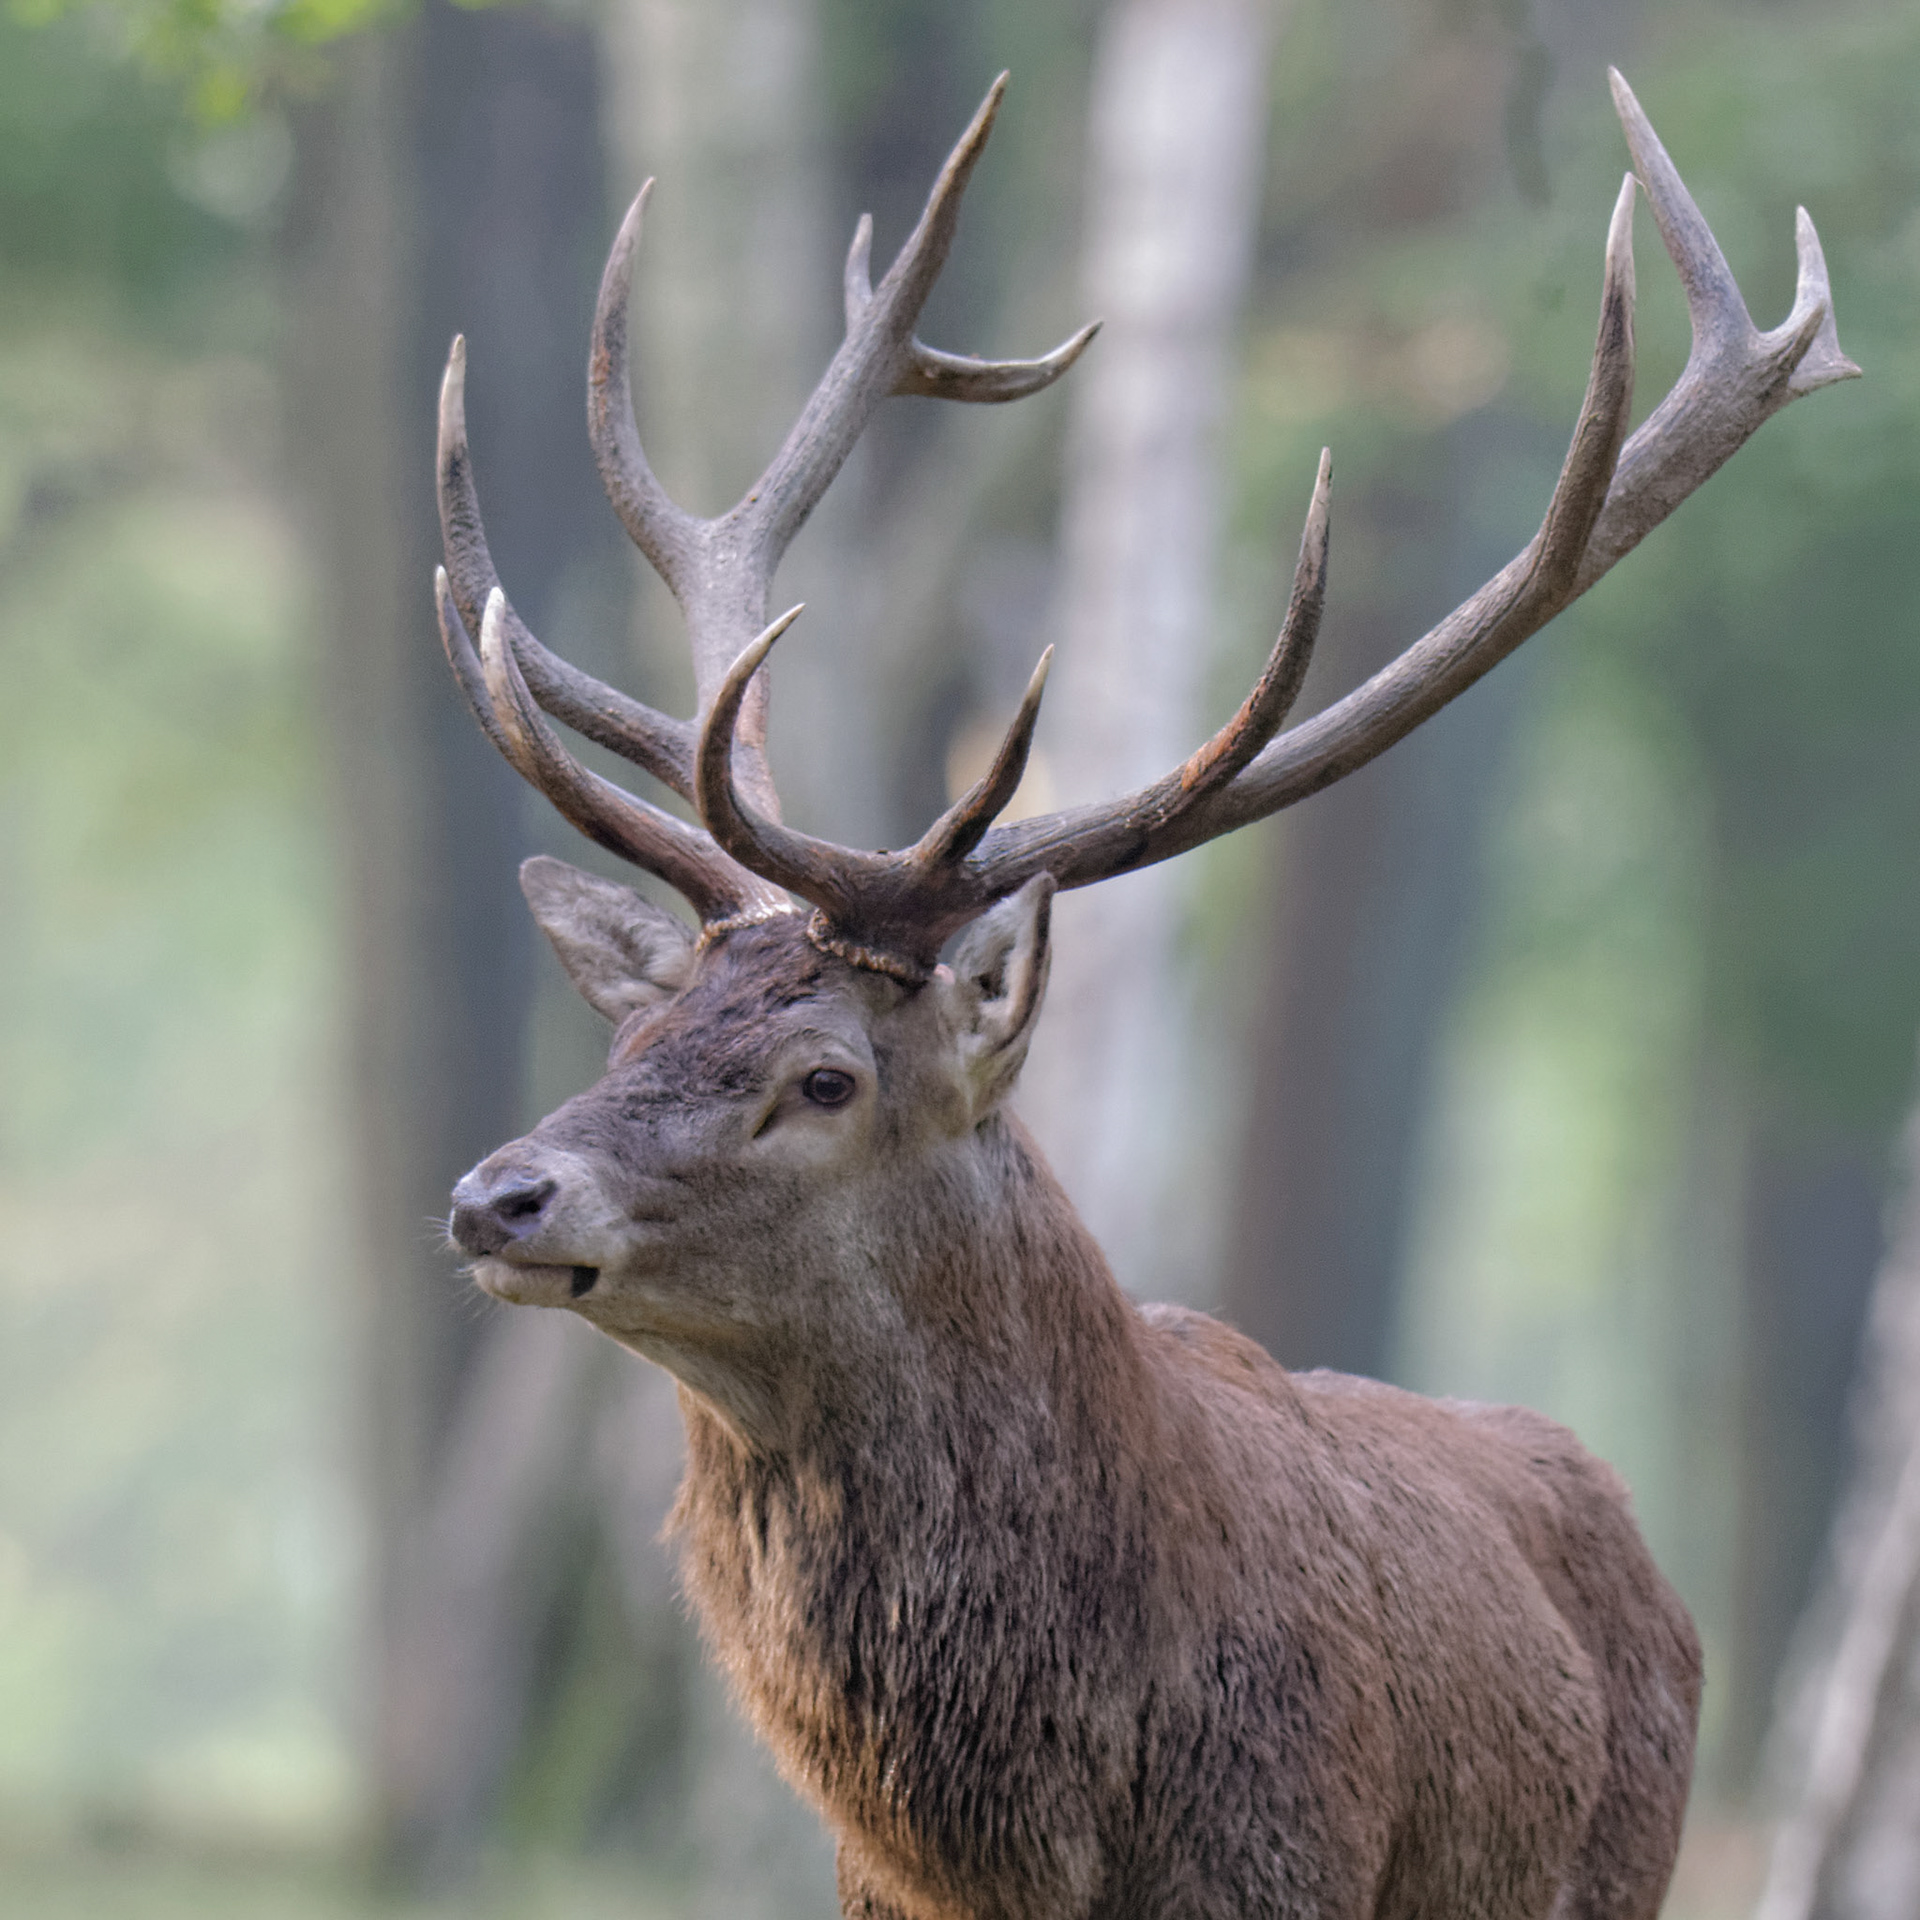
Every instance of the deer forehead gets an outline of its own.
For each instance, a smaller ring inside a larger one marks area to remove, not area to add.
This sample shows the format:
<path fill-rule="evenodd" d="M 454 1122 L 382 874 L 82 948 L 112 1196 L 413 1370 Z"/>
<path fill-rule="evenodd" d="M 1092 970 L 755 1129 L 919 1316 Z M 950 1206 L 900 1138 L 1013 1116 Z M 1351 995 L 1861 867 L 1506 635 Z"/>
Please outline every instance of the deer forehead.
<path fill-rule="evenodd" d="M 891 979 L 854 966 L 813 946 L 790 919 L 731 932 L 702 951 L 689 984 L 664 1005 L 634 1015 L 618 1030 L 609 1059 L 610 1073 L 665 1092 L 748 1095 L 763 1090 L 770 1077 L 811 1064 L 870 1069 L 885 1079 L 920 1050 L 912 1036 L 931 1023 L 918 1016 L 917 995 Z"/>

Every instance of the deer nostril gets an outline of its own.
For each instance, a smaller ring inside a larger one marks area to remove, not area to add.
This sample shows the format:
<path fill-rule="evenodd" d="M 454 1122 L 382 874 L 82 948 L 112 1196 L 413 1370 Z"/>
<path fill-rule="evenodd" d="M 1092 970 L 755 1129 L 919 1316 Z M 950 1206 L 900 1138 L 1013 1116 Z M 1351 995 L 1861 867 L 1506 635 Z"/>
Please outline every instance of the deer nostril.
<path fill-rule="evenodd" d="M 516 1222 L 528 1220 L 538 1215 L 556 1189 L 556 1182 L 550 1177 L 536 1182 L 510 1187 L 492 1196 L 490 1204 L 492 1210 L 500 1219 Z"/>

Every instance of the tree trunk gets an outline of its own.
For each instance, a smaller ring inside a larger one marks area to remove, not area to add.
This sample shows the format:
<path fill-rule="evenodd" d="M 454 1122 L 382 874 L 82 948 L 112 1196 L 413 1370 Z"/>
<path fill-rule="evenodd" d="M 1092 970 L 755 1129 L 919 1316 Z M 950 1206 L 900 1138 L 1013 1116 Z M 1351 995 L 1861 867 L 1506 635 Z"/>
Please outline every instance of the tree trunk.
<path fill-rule="evenodd" d="M 499 1435 L 479 1412 L 563 1398 L 574 1361 L 551 1337 L 473 1313 L 432 1228 L 460 1171 L 521 1127 L 522 1035 L 529 998 L 531 934 L 511 876 L 526 843 L 517 781 L 492 755 L 453 695 L 433 631 L 429 583 L 440 545 L 430 479 L 434 391 L 449 337 L 459 324 L 474 330 L 471 420 L 497 558 L 536 627 L 546 623 L 570 578 L 592 563 L 603 514 L 578 427 L 580 365 L 592 282 L 584 241 L 601 212 L 591 44 L 582 30 L 533 12 L 474 13 L 431 3 L 408 29 L 345 48 L 340 83 L 302 123 L 287 380 L 293 457 L 313 518 L 333 813 L 347 931 L 346 994 L 352 1123 L 347 1214 L 364 1371 L 358 1434 L 370 1518 L 370 1763 L 381 1851 L 404 1872 L 469 1857 L 514 1744 L 524 1672 L 507 1650 L 519 1607 L 501 1586 L 528 1500 L 522 1471 L 496 1483 L 474 1468 L 493 1445 L 518 1446 L 531 1474 L 559 1428 Z"/>
<path fill-rule="evenodd" d="M 1201 697 L 1216 635 L 1215 570 L 1220 527 L 1219 427 L 1257 235 L 1270 42 L 1279 8 L 1268 0 L 1119 0 L 1102 26 L 1090 95 L 1082 305 L 1105 321 L 1101 338 L 1075 374 L 1062 531 L 1063 571 L 1056 622 L 1061 648 L 1042 746 L 1058 799 L 1071 803 L 1146 784 L 1177 764 L 1198 743 Z M 1209 1251 L 1169 1212 L 1169 1194 L 1190 1163 L 1195 1103 L 1183 1097 L 1187 986 L 1175 963 L 1182 880 L 1166 865 L 1064 898 L 1058 907 L 1049 1010 L 1024 1075 L 1021 1105 L 1081 1212 L 1126 1283 L 1158 1293 L 1191 1292 Z"/>
<path fill-rule="evenodd" d="M 1904 1190 L 1890 1247 L 1874 1284 L 1856 1423 L 1854 1473 L 1832 1535 L 1826 1586 L 1804 1628 L 1800 1679 L 1774 1738 L 1780 1761 L 1797 1776 L 1791 1810 L 1780 1826 L 1756 1920 L 1909 1920 L 1920 1911 L 1920 1107 L 1906 1126 L 1900 1169 Z"/>
<path fill-rule="evenodd" d="M 1263 952 L 1265 987 L 1249 1051 L 1251 1070 L 1240 1174 L 1222 1296 L 1227 1317 L 1290 1367 L 1326 1366 L 1379 1377 L 1389 1366 L 1410 1215 L 1413 1159 L 1443 1018 L 1455 986 L 1477 899 L 1480 831 L 1528 669 L 1513 661 L 1384 757 L 1289 816 Z M 1369 576 L 1341 575 L 1341 605 L 1329 619 L 1324 666 L 1330 685 L 1358 684 L 1507 560 L 1514 546 L 1464 538 L 1457 506 L 1481 473 L 1538 452 L 1497 417 L 1481 416 L 1445 434 L 1424 463 L 1341 503 L 1340 524 L 1346 549 L 1391 554 L 1392 563 Z"/>

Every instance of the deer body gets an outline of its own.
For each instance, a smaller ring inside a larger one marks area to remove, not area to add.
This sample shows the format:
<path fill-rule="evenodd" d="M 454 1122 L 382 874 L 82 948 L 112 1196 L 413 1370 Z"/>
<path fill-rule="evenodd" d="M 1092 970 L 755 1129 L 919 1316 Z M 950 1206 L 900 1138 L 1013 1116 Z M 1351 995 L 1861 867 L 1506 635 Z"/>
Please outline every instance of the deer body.
<path fill-rule="evenodd" d="M 589 427 L 612 504 L 687 613 L 700 706 L 692 722 L 660 715 L 551 656 L 506 605 L 481 529 L 463 418 L 464 349 L 456 343 L 442 392 L 440 629 L 451 666 L 488 738 L 585 833 L 680 891 L 701 932 L 627 890 L 547 858 L 522 868 L 528 901 L 578 988 L 616 1027 L 606 1078 L 461 1179 L 450 1228 L 481 1286 L 504 1301 L 570 1309 L 679 1379 L 691 1448 L 674 1522 L 689 1595 L 747 1711 L 838 1835 L 845 1913 L 892 1920 L 1654 1920 L 1679 1840 L 1700 1690 L 1695 1634 L 1636 1532 L 1620 1481 L 1562 1430 L 1528 1412 L 1438 1403 L 1336 1374 L 1289 1375 L 1241 1337 L 1198 1314 L 1132 1305 L 1006 1106 L 1045 994 L 1051 894 L 1167 857 L 1319 790 L 1399 739 L 1585 590 L 1789 399 L 1857 372 L 1838 350 L 1818 241 L 1803 211 L 1794 312 L 1762 335 L 1667 155 L 1616 74 L 1616 104 L 1692 314 L 1695 348 L 1677 385 L 1631 440 L 1634 177 L 1614 205 L 1591 378 L 1564 468 L 1535 540 L 1471 599 L 1364 686 L 1288 731 L 1325 595 L 1330 467 L 1323 455 L 1286 619 L 1262 678 L 1234 717 L 1178 770 L 1123 800 L 996 826 L 1020 778 L 1045 678 L 1044 657 L 991 771 L 904 853 L 841 849 L 784 825 L 765 760 L 765 657 L 793 614 L 762 629 L 778 559 L 885 394 L 1013 400 L 1066 372 L 1093 330 L 1031 363 L 957 360 L 912 336 L 1000 95 L 996 85 L 878 289 L 863 222 L 846 266 L 847 338 L 767 473 L 728 515 L 700 521 L 673 504 L 645 464 L 626 395 L 625 302 L 644 189 L 608 261 L 589 364 Z M 697 811 L 696 826 L 581 767 L 548 725 L 549 713 L 642 767 Z"/>
<path fill-rule="evenodd" d="M 1068 1920 L 1092 1915 L 1544 1917 L 1565 1885 L 1572 1914 L 1652 1916 L 1679 1838 L 1699 1695 L 1699 1653 L 1687 1615 L 1648 1558 L 1614 1475 L 1537 1415 L 1443 1404 L 1337 1374 L 1288 1375 L 1250 1342 L 1199 1313 L 1133 1306 L 1001 1097 L 1038 1012 L 1046 888 L 990 915 L 971 956 L 991 987 L 983 1002 L 959 972 L 912 990 L 816 950 L 792 915 L 724 936 L 670 1001 L 630 1017 L 606 1079 L 463 1180 L 454 1223 L 483 1286 L 510 1300 L 566 1304 L 683 1379 L 690 1463 L 674 1519 L 688 1594 L 756 1725 L 838 1834 L 849 1912 L 978 1920 Z M 578 957 L 581 883 L 535 862 L 529 892 Z M 854 1082 L 845 1104 L 823 1109 L 801 1090 L 822 1071 Z M 598 913 L 646 914 L 599 882 Z"/>
<path fill-rule="evenodd" d="M 806 1455 L 759 1456 L 690 1404 L 691 1468 L 676 1515 L 688 1588 L 761 1733 L 837 1832 L 849 1911 L 1045 1920 L 1070 1915 L 1544 1917 L 1565 1885 L 1568 1913 L 1654 1916 L 1680 1839 L 1699 1698 L 1699 1651 L 1689 1619 L 1640 1544 L 1618 1482 L 1559 1428 L 1515 1409 L 1468 1412 L 1340 1376 L 1291 1377 L 1230 1329 L 1175 1309 L 1136 1313 L 1086 1247 L 1086 1271 L 1020 1276 L 1067 1295 L 1049 1311 L 1010 1314 L 1006 1337 L 1051 1357 L 1026 1378 L 969 1379 L 964 1351 L 925 1352 L 920 1373 Z"/>

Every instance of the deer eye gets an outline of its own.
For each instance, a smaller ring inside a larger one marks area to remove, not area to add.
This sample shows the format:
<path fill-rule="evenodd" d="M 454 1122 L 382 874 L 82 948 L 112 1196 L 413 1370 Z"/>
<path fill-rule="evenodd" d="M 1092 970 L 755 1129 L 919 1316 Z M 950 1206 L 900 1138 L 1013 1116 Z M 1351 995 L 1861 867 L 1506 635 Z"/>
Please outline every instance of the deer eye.
<path fill-rule="evenodd" d="M 824 1068 L 811 1071 L 801 1083 L 801 1091 L 808 1101 L 823 1108 L 832 1109 L 843 1107 L 852 1099 L 857 1089 L 857 1083 L 852 1075 L 836 1069 Z"/>

